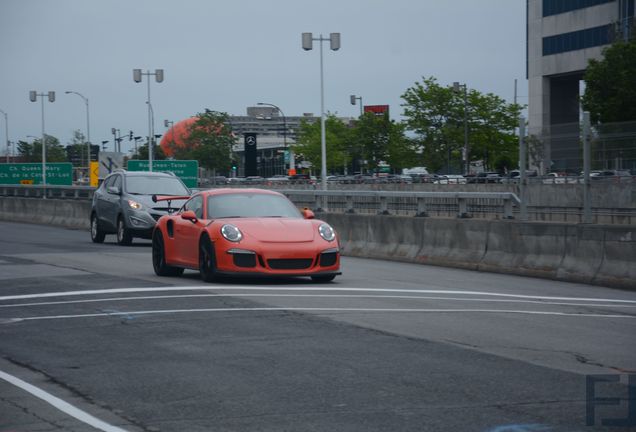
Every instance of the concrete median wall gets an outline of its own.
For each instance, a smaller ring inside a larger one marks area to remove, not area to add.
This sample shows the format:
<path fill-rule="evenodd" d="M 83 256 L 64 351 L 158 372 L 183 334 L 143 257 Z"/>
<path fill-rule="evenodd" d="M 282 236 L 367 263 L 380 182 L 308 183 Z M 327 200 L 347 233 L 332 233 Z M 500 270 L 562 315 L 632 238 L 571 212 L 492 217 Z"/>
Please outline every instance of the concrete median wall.
<path fill-rule="evenodd" d="M 524 223 L 517 221 L 493 221 L 462 219 L 437 219 L 391 216 L 375 216 L 332 214 L 317 215 L 334 226 L 341 238 L 343 254 L 352 256 L 385 259 L 545 278 L 631 289 L 636 289 L 636 226 L 573 225 L 569 224 Z"/>
<path fill-rule="evenodd" d="M 30 223 L 59 226 L 77 229 L 89 229 L 90 223 L 89 218 L 91 206 L 91 202 L 84 200 L 73 200 L 30 198 L 18 198 L 0 197 L 0 220 Z"/>
<path fill-rule="evenodd" d="M 317 216 L 333 225 L 340 235 L 343 255 L 401 261 L 530 276 L 632 289 L 636 289 L 636 226 L 582 225 L 494 220 L 452 219 L 346 214 L 318 214 Z M 52 225 L 78 229 L 89 229 L 90 201 L 1 197 L 0 202 L 0 220 Z"/>

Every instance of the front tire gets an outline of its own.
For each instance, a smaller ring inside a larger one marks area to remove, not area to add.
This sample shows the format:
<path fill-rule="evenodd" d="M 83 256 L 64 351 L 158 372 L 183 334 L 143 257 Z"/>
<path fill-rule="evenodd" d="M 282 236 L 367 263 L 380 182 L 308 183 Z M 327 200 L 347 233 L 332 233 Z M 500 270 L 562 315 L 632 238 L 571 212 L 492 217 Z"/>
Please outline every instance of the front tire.
<path fill-rule="evenodd" d="M 92 214 L 90 222 L 90 230 L 91 238 L 92 242 L 97 243 L 103 243 L 105 237 L 105 233 L 100 229 L 98 221 L 96 214 Z"/>
<path fill-rule="evenodd" d="M 162 233 L 157 229 L 153 235 L 152 242 L 152 256 L 153 268 L 156 275 L 161 276 L 179 276 L 183 274 L 184 270 L 183 268 L 175 267 L 167 265 L 165 257 L 165 248 Z"/>
<path fill-rule="evenodd" d="M 205 237 L 201 239 L 199 249 L 199 269 L 202 280 L 206 282 L 213 282 L 217 280 L 218 276 L 216 272 L 216 263 L 214 247 L 209 238 Z"/>
<path fill-rule="evenodd" d="M 123 217 L 119 216 L 117 223 L 117 244 L 125 246 L 132 244 L 132 235 L 129 229 L 126 228 Z"/>
<path fill-rule="evenodd" d="M 337 275 L 333 274 L 331 275 L 327 275 L 311 276 L 312 281 L 318 283 L 326 283 L 330 282 L 334 280 L 336 276 Z"/>

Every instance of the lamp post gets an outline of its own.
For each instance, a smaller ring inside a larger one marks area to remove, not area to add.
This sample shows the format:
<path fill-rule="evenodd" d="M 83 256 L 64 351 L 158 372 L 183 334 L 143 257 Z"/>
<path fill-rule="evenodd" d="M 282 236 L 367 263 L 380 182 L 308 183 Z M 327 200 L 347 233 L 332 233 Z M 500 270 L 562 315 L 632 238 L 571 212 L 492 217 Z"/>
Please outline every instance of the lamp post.
<path fill-rule="evenodd" d="M 257 105 L 262 106 L 271 106 L 279 111 L 283 119 L 283 137 L 284 151 L 287 152 L 287 128 L 286 117 L 282 110 L 276 105 L 269 103 L 258 102 Z M 291 151 L 289 154 L 289 169 L 291 170 L 295 169 L 295 162 L 292 156 Z M 287 164 L 283 163 L 285 169 Z"/>
<path fill-rule="evenodd" d="M 36 102 L 38 97 L 41 98 L 42 132 L 42 185 L 46 187 L 46 153 L 45 130 L 44 103 L 44 97 L 47 97 L 50 103 L 53 103 L 55 100 L 55 91 L 50 91 L 47 93 L 37 93 L 37 91 L 30 91 L 29 98 L 31 102 Z M 46 199 L 46 191 L 43 192 L 43 198 Z"/>
<path fill-rule="evenodd" d="M 7 152 L 6 157 L 6 162 L 9 163 L 10 159 L 10 152 L 9 150 L 10 146 L 8 132 L 8 114 L 4 111 L 0 109 L 0 114 L 1 112 L 4 116 L 5 120 L 5 135 Z"/>
<path fill-rule="evenodd" d="M 163 69 L 157 69 L 153 72 L 148 71 L 144 72 L 140 69 L 133 69 L 133 78 L 136 83 L 140 83 L 143 76 L 147 76 L 147 100 L 146 102 L 148 106 L 148 125 L 149 127 L 148 140 L 149 138 L 148 147 L 149 172 L 153 170 L 153 134 L 154 136 L 153 125 L 154 122 L 150 94 L 150 76 L 154 76 L 157 83 L 163 82 L 164 77 L 164 73 Z"/>
<path fill-rule="evenodd" d="M 115 128 L 111 128 L 111 132 L 114 138 L 114 151 L 116 152 L 120 152 L 121 150 L 120 146 L 121 144 L 121 134 L 120 130 Z"/>
<path fill-rule="evenodd" d="M 362 97 L 360 96 L 350 95 L 350 101 L 351 105 L 356 105 L 356 100 L 359 100 L 360 108 L 360 116 L 363 116 L 363 108 Z"/>
<path fill-rule="evenodd" d="M 456 93 L 463 89 L 464 105 L 464 147 L 463 154 L 465 174 L 469 173 L 470 164 L 469 153 L 468 137 L 467 114 L 468 107 L 467 102 L 467 84 L 461 84 L 458 82 L 453 82 L 453 88 Z"/>
<path fill-rule="evenodd" d="M 72 91 L 66 91 L 65 94 L 73 94 L 77 95 L 82 98 L 85 104 L 86 108 L 86 130 L 87 136 L 86 134 L 87 144 L 87 169 L 90 169 L 91 153 L 90 133 L 89 100 L 78 92 Z"/>
<path fill-rule="evenodd" d="M 326 152 L 325 121 L 324 98 L 324 78 L 323 55 L 323 41 L 330 41 L 330 49 L 336 51 L 340 49 L 340 33 L 330 33 L 330 38 L 323 38 L 322 34 L 317 38 L 313 38 L 312 33 L 302 33 L 302 48 L 307 51 L 313 49 L 313 41 L 320 41 L 320 76 L 321 98 L 321 182 L 323 190 L 327 190 L 327 183 L 326 176 L 327 172 L 326 167 Z"/>

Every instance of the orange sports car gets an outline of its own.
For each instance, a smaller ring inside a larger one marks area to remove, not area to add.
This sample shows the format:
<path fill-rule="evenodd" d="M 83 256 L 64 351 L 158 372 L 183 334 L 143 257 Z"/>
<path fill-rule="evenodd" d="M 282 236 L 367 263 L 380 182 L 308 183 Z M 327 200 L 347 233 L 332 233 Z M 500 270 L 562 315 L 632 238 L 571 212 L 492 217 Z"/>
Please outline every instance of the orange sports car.
<path fill-rule="evenodd" d="M 330 282 L 339 274 L 340 259 L 338 235 L 330 225 L 314 218 L 313 212 L 307 209 L 300 211 L 283 195 L 272 191 L 256 189 L 213 189 L 186 197 L 166 196 L 153 196 L 153 201 L 168 201 L 188 199 L 178 212 L 161 217 L 154 230 L 152 241 L 152 260 L 155 273 L 160 276 L 177 276 L 182 274 L 184 269 L 198 269 L 204 281 L 211 282 L 222 276 L 310 276 L 315 282 Z"/>

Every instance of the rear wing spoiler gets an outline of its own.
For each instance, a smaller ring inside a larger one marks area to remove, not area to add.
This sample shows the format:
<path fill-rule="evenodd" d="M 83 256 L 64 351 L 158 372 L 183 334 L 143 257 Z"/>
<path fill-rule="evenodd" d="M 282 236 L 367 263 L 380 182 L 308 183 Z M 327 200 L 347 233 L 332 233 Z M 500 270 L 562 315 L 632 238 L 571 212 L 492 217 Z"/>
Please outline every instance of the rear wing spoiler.
<path fill-rule="evenodd" d="M 167 201 L 182 200 L 187 200 L 191 198 L 191 196 L 184 196 L 164 195 L 152 195 L 152 198 L 151 198 L 153 202 Z"/>

